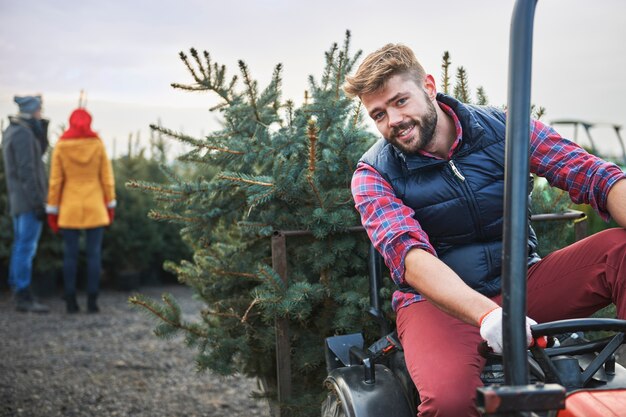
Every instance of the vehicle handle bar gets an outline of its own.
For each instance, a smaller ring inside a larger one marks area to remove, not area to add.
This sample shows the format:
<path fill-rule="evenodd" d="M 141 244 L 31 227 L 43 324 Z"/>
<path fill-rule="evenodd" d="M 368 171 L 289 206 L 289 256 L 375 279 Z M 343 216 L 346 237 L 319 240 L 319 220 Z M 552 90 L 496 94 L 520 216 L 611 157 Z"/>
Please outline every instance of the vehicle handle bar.
<path fill-rule="evenodd" d="M 533 325 L 530 327 L 534 338 L 542 336 L 564 333 L 585 331 L 613 331 L 626 333 L 626 320 L 602 318 L 586 318 L 582 319 L 569 319 Z"/>

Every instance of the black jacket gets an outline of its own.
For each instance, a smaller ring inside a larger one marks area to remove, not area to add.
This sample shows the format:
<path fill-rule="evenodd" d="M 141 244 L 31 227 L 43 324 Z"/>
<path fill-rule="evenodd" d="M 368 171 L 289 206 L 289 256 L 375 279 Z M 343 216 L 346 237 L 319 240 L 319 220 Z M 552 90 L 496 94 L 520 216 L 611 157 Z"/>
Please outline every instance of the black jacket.
<path fill-rule="evenodd" d="M 34 211 L 43 216 L 45 209 L 45 203 L 47 195 L 47 179 L 42 158 L 43 151 L 42 146 L 41 133 L 47 128 L 46 123 L 40 130 L 39 135 L 35 135 L 33 124 L 34 120 L 25 119 L 18 116 L 9 118 L 10 124 L 3 133 L 2 146 L 5 173 L 8 191 L 10 214 L 13 216 L 27 212 Z"/>

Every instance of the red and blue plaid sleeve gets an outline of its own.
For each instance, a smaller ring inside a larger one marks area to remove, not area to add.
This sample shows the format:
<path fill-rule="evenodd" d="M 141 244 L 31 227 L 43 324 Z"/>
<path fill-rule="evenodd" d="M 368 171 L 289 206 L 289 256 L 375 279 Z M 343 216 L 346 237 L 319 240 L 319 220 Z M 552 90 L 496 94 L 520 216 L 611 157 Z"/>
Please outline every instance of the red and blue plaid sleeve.
<path fill-rule="evenodd" d="M 550 185 L 557 187 L 568 192 L 573 202 L 577 204 L 583 203 L 590 204 L 604 220 L 608 220 L 610 216 L 606 208 L 606 201 L 609 190 L 617 181 L 625 177 L 623 171 L 616 165 L 605 161 L 587 152 L 578 145 L 560 136 L 552 127 L 548 126 L 534 119 L 531 124 L 530 165 L 531 172 L 546 178 Z"/>
<path fill-rule="evenodd" d="M 406 285 L 404 278 L 404 259 L 409 249 L 416 247 L 424 249 L 436 256 L 435 250 L 430 243 L 428 238 L 418 222 L 413 217 L 414 211 L 396 197 L 392 187 L 375 169 L 365 163 L 359 163 L 352 179 L 351 188 L 356 207 L 361 216 L 362 223 L 375 247 L 382 255 L 395 283 L 399 285 Z"/>

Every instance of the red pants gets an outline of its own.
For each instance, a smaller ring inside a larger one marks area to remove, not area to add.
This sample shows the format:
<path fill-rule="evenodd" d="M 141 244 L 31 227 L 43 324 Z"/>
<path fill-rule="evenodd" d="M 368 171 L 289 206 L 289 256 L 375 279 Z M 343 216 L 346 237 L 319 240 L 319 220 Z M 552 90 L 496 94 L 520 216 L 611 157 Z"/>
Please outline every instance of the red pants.
<path fill-rule="evenodd" d="M 485 360 L 477 352 L 477 346 L 481 341 L 478 327 L 467 324 L 444 313 L 427 301 L 410 304 L 397 312 L 397 329 L 404 349 L 408 369 L 420 395 L 421 403 L 418 408 L 418 416 L 479 416 L 475 403 L 476 388 L 482 385 L 480 376 Z M 626 319 L 626 229 L 606 230 L 554 252 L 529 268 L 527 286 L 527 315 L 539 323 L 570 318 L 586 317 L 611 303 L 616 305 L 618 318 Z M 500 304 L 502 296 L 497 296 L 492 299 Z"/>

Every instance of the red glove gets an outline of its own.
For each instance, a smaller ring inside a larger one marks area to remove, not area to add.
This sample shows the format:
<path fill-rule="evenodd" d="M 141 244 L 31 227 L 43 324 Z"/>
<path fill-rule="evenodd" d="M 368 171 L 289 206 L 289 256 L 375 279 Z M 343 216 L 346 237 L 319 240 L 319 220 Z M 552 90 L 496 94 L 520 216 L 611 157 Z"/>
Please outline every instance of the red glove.
<path fill-rule="evenodd" d="M 115 215 L 115 208 L 107 208 L 108 216 L 109 216 L 110 224 L 109 224 L 110 226 L 113 222 Z"/>
<path fill-rule="evenodd" d="M 56 234 L 59 230 L 58 221 L 58 214 L 53 214 L 49 213 L 48 215 L 47 213 L 47 221 L 48 225 L 52 231 L 52 232 Z"/>

